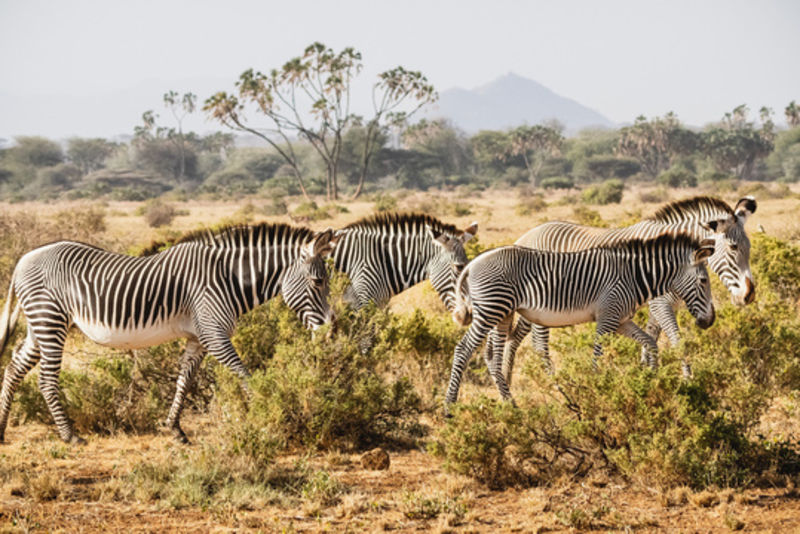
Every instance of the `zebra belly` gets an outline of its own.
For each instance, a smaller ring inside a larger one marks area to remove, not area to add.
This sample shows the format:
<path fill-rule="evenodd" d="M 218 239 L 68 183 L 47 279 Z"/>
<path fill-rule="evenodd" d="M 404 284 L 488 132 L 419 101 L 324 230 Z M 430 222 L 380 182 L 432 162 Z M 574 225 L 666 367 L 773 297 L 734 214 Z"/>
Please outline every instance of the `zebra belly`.
<path fill-rule="evenodd" d="M 595 311 L 593 307 L 588 308 L 562 311 L 555 311 L 547 309 L 539 309 L 533 308 L 516 310 L 528 320 L 536 324 L 549 327 L 563 327 L 595 321 Z"/>
<path fill-rule="evenodd" d="M 170 320 L 140 328 L 117 328 L 99 323 L 91 323 L 79 318 L 75 318 L 74 323 L 87 337 L 96 343 L 113 348 L 126 349 L 138 349 L 160 344 L 178 338 L 193 334 L 189 319 L 177 317 Z"/>

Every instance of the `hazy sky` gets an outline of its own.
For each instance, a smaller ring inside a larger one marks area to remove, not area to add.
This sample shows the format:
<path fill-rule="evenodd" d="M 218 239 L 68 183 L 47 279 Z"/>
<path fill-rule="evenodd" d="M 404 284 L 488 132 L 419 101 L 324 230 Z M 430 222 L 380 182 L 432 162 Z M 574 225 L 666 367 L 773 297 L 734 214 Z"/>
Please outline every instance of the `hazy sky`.
<path fill-rule="evenodd" d="M 755 112 L 763 105 L 771 106 L 782 123 L 785 104 L 800 96 L 800 0 L 749 1 L 611 1 L 411 0 L 259 1 L 78 1 L 0 0 L 0 138 L 21 134 L 103 136 L 132 132 L 143 110 L 152 108 L 163 113 L 160 96 L 167 90 L 194 91 L 203 99 L 215 90 L 229 90 L 239 73 L 250 67 L 266 71 L 301 53 L 304 47 L 317 39 L 336 49 L 351 45 L 362 52 L 365 66 L 361 79 L 369 82 L 377 72 L 399 65 L 424 72 L 439 91 L 454 87 L 474 88 L 510 71 L 536 81 L 619 122 L 630 122 L 639 114 L 651 116 L 674 110 L 683 121 L 697 126 L 720 118 L 723 113 L 744 102 Z M 192 126 L 202 131 L 217 129 L 198 116 Z M 366 99 L 359 99 L 358 111 L 367 111 Z"/>

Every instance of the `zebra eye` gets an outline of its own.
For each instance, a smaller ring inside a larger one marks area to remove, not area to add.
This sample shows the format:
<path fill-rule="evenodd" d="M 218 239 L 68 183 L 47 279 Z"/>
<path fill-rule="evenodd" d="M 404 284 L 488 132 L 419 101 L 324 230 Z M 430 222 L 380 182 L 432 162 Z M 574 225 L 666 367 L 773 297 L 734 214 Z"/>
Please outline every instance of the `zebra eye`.
<path fill-rule="evenodd" d="M 730 249 L 733 251 L 737 251 L 738 249 L 738 245 L 733 243 L 731 244 L 730 245 Z"/>

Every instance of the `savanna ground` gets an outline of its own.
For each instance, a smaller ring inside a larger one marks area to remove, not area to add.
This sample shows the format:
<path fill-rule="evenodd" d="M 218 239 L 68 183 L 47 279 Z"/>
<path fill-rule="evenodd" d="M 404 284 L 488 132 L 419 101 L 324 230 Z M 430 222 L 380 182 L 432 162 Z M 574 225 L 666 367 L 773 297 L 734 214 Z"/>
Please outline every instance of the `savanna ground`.
<path fill-rule="evenodd" d="M 193 444 L 177 445 L 167 433 L 114 430 L 112 423 L 95 432 L 83 432 L 89 444 L 73 447 L 59 442 L 53 427 L 17 413 L 0 448 L 0 531 L 45 531 L 315 531 L 564 532 L 585 530 L 639 532 L 800 532 L 800 496 L 797 475 L 773 475 L 748 484 L 705 484 L 702 489 L 679 478 L 650 477 L 643 469 L 560 470 L 524 483 L 495 484 L 491 477 L 460 475 L 453 458 L 434 454 L 432 443 L 443 439 L 440 401 L 452 352 L 440 351 L 431 365 L 439 373 L 404 364 L 386 368 L 407 376 L 419 397 L 412 420 L 421 429 L 402 439 L 366 439 L 357 446 L 318 439 L 313 446 L 289 445 L 233 466 L 223 454 L 232 438 L 241 449 L 254 443 L 238 435 L 247 412 L 237 412 L 233 387 L 226 379 L 205 410 L 186 411 L 182 424 Z M 482 247 L 510 243 L 535 224 L 556 219 L 624 226 L 654 212 L 660 203 L 644 203 L 639 191 L 626 191 L 622 204 L 585 207 L 559 193 L 548 194 L 542 202 L 519 191 L 491 191 L 480 193 L 415 193 L 395 195 L 398 209 L 427 211 L 462 228 L 477 219 Z M 126 251 L 205 225 L 262 220 L 290 222 L 289 217 L 261 215 L 269 200 L 255 198 L 236 202 L 196 201 L 175 204 L 181 211 L 167 228 L 150 229 L 139 212 L 140 203 L 112 202 L 101 206 L 77 203 L 2 205 L 6 215 L 34 214 L 39 221 L 66 221 L 64 213 L 74 214 L 91 208 L 105 211 L 105 228 L 79 237 Z M 761 232 L 796 245 L 800 239 L 799 198 L 785 190 L 775 199 L 768 188 L 755 189 L 759 210 L 746 224 L 751 235 Z M 772 399 L 760 417 L 758 433 L 776 442 L 800 440 L 799 398 L 790 390 Z M 393 299 L 390 312 L 406 318 L 416 310 L 450 321 L 427 282 Z M 482 359 L 476 355 L 459 397 L 464 404 L 498 396 L 485 374 Z M 106 353 L 77 334 L 71 336 L 65 354 L 65 369 L 82 369 Z M 331 217 L 307 223 L 315 229 L 342 226 L 374 211 L 375 200 L 341 204 L 348 210 L 331 210 Z M 536 384 L 537 371 L 520 364 L 515 370 L 515 392 L 544 397 L 550 388 Z M 367 470 L 361 464 L 361 453 L 377 443 L 389 451 L 392 463 L 388 470 Z M 571 330 L 553 334 L 556 362 Z M 720 193 L 732 206 L 745 190 Z M 727 302 L 727 294 L 717 284 L 714 297 L 720 306 Z M 700 190 L 671 191 L 670 199 L 684 198 Z M 674 360 L 663 373 L 680 373 Z"/>

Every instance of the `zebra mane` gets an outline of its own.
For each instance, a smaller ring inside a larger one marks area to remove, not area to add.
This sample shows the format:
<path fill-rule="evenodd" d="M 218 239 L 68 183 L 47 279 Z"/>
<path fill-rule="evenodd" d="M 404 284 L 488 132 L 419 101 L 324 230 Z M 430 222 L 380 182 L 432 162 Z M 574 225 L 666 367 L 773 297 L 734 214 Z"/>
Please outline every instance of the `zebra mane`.
<path fill-rule="evenodd" d="M 701 248 L 701 239 L 688 232 L 682 230 L 680 231 L 665 231 L 655 236 L 644 238 L 634 238 L 615 242 L 598 247 L 603 249 L 625 251 L 651 247 L 652 246 L 656 248 L 663 246 L 687 247 L 697 249 Z"/>
<path fill-rule="evenodd" d="M 679 222 L 688 219 L 708 219 L 709 214 L 713 214 L 712 217 L 716 217 L 720 214 L 725 214 L 733 217 L 734 212 L 728 204 L 719 198 L 706 196 L 697 196 L 669 203 L 662 207 L 652 216 L 648 220 L 666 224 Z"/>
<path fill-rule="evenodd" d="M 212 229 L 205 228 L 188 232 L 174 241 L 158 241 L 153 243 L 140 252 L 139 256 L 150 256 L 158 253 L 168 247 L 184 243 L 197 242 L 213 248 L 226 248 L 238 246 L 247 246 L 250 242 L 250 236 L 253 236 L 252 242 L 257 244 L 262 243 L 269 243 L 273 241 L 288 241 L 304 243 L 310 240 L 314 233 L 311 229 L 304 227 L 297 227 L 282 223 L 268 223 L 265 222 L 251 225 L 234 224 Z"/>
<path fill-rule="evenodd" d="M 454 225 L 445 223 L 436 218 L 426 214 L 418 213 L 404 213 L 392 212 L 390 213 L 380 213 L 367 216 L 346 226 L 344 230 L 365 230 L 367 231 L 389 227 L 401 230 L 405 230 L 409 228 L 418 231 L 423 231 L 426 225 L 439 232 L 444 232 L 453 235 L 460 235 L 461 231 Z"/>

